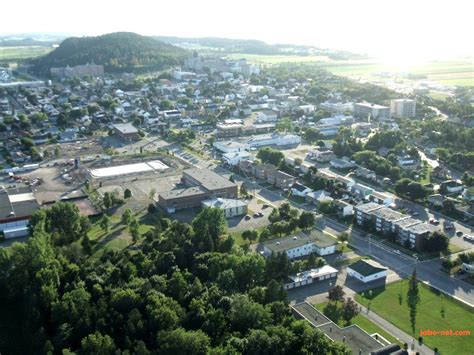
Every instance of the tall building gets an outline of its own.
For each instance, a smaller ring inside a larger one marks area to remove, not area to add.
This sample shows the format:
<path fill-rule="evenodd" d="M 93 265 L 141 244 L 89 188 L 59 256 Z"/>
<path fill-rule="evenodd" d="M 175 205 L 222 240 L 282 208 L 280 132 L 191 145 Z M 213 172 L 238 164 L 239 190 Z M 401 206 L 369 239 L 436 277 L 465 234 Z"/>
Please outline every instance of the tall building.
<path fill-rule="evenodd" d="M 410 99 L 393 99 L 395 100 L 391 100 L 390 109 L 391 115 L 394 117 L 401 117 L 414 118 L 416 115 L 416 100 Z"/>
<path fill-rule="evenodd" d="M 367 118 L 370 116 L 371 119 L 378 119 L 379 121 L 388 120 L 391 118 L 390 112 L 390 108 L 385 106 L 369 103 L 364 102 L 362 103 L 358 103 L 354 104 L 353 113 L 355 117 L 363 118 Z"/>

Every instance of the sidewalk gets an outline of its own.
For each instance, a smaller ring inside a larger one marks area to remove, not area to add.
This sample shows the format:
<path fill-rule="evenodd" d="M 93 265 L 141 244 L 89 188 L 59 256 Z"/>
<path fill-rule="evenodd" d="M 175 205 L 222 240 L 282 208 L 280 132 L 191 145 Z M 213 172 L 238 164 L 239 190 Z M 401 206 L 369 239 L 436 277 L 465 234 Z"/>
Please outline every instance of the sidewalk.
<path fill-rule="evenodd" d="M 413 343 L 413 337 L 409 335 L 381 317 L 372 311 L 369 311 L 367 308 L 356 302 L 359 306 L 361 310 L 360 314 L 361 314 L 396 338 L 401 342 L 408 344 L 411 352 L 411 347 Z M 413 352 L 414 355 L 417 352 L 423 355 L 430 355 L 434 354 L 434 351 L 423 344 L 421 345 L 418 344 L 418 339 L 415 339 L 415 346 Z"/>

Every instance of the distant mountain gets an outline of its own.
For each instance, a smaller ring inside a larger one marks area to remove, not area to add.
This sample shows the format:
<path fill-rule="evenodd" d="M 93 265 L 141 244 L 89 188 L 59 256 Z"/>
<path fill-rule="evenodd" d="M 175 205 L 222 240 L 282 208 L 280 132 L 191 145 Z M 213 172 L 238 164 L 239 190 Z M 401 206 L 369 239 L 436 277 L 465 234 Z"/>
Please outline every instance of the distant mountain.
<path fill-rule="evenodd" d="M 323 55 L 336 60 L 343 60 L 353 58 L 363 58 L 363 56 L 345 51 L 337 50 L 324 49 L 313 46 L 298 45 L 290 44 L 275 44 L 271 45 L 259 40 L 254 40 L 234 39 L 211 37 L 195 38 L 190 38 L 167 36 L 155 36 L 154 38 L 160 41 L 190 49 L 207 50 L 229 53 L 256 54 L 261 55 Z"/>
<path fill-rule="evenodd" d="M 6 38 L 0 38 L 0 47 L 8 47 L 29 46 L 33 46 L 50 47 L 58 43 L 55 41 L 42 41 L 31 38 L 14 39 Z"/>
<path fill-rule="evenodd" d="M 127 32 L 118 32 L 95 37 L 71 37 L 64 40 L 56 49 L 45 56 L 32 60 L 34 71 L 39 74 L 48 75 L 50 67 L 57 67 L 72 66 L 93 63 L 103 65 L 106 72 L 142 72 L 161 69 L 173 65 L 179 65 L 190 53 L 184 49 L 170 44 L 161 42 L 149 37 Z"/>

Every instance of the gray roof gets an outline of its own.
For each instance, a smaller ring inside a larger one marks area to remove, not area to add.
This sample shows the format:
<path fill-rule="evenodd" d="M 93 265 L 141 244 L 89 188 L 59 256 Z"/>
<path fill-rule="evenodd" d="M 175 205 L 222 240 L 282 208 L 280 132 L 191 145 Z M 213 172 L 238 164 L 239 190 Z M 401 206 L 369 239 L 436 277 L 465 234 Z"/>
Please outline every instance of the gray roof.
<path fill-rule="evenodd" d="M 221 176 L 210 170 L 206 169 L 192 168 L 194 169 L 188 169 L 183 172 L 188 175 L 188 176 L 199 182 L 200 185 L 209 191 L 236 186 L 236 184 Z"/>
<path fill-rule="evenodd" d="M 365 213 L 368 213 L 374 210 L 379 209 L 385 207 L 382 205 L 378 204 L 374 202 L 369 202 L 359 205 L 355 206 L 355 209 Z"/>
<path fill-rule="evenodd" d="M 321 232 L 316 230 L 313 230 L 308 233 L 300 232 L 295 235 L 271 240 L 264 243 L 264 246 L 270 250 L 275 253 L 279 253 L 308 244 L 314 244 L 320 248 L 328 247 L 337 244 L 336 240 Z"/>
<path fill-rule="evenodd" d="M 379 217 L 387 221 L 393 221 L 391 222 L 397 221 L 403 218 L 407 218 L 408 216 L 389 208 L 383 207 L 385 208 L 377 209 L 371 212 L 371 214 L 377 217 Z"/>
<path fill-rule="evenodd" d="M 403 219 L 395 222 L 394 224 L 399 227 L 402 228 L 406 228 L 417 224 L 422 223 L 422 221 L 418 219 L 416 219 L 409 217 L 410 218 Z"/>
<path fill-rule="evenodd" d="M 365 331 L 356 325 L 352 325 L 347 327 L 341 328 L 308 303 L 304 302 L 291 306 L 295 311 L 302 316 L 315 327 L 321 331 L 333 341 L 344 342 L 347 347 L 352 350 L 352 354 L 359 354 L 359 350 L 364 354 L 369 354 L 379 349 L 383 348 L 384 345 L 376 340 Z"/>
<path fill-rule="evenodd" d="M 372 261 L 363 260 L 359 260 L 354 263 L 351 264 L 347 267 L 364 276 L 367 276 L 375 274 L 382 271 L 387 270 L 386 268 L 380 267 L 376 263 Z"/>
<path fill-rule="evenodd" d="M 28 217 L 32 215 L 40 207 L 37 201 L 33 196 L 29 188 L 18 188 L 20 189 L 0 190 L 0 220 L 13 218 Z"/>
<path fill-rule="evenodd" d="M 183 197 L 187 197 L 200 195 L 204 196 L 205 195 L 205 191 L 200 187 L 188 187 L 190 188 L 181 189 L 177 189 L 169 191 L 159 192 L 159 196 L 164 199 L 170 199 Z"/>
<path fill-rule="evenodd" d="M 432 225 L 428 223 L 420 223 L 407 228 L 407 230 L 411 233 L 417 234 L 432 233 L 436 231 L 439 231 L 440 229 L 438 226 Z"/>
<path fill-rule="evenodd" d="M 136 128 L 130 123 L 127 123 L 123 124 L 115 124 L 112 126 L 123 134 L 127 134 L 136 133 L 138 132 L 137 128 Z"/>
<path fill-rule="evenodd" d="M 218 198 L 214 198 L 216 199 L 211 199 L 202 201 L 202 204 L 207 207 L 219 208 L 221 209 L 236 208 L 246 206 L 248 205 L 248 202 L 242 200 L 236 199 Z"/>

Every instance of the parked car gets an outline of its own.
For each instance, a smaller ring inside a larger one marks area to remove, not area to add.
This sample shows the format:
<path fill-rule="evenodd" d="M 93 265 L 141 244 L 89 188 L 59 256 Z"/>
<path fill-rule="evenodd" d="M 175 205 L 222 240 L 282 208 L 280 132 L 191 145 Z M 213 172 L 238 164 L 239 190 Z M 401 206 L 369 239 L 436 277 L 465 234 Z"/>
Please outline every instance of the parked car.
<path fill-rule="evenodd" d="M 251 218 L 251 216 L 247 214 L 244 218 L 246 220 L 252 219 Z"/>
<path fill-rule="evenodd" d="M 433 218 L 429 220 L 429 223 L 435 225 L 439 225 L 440 221 L 439 223 L 439 220 Z"/>
<path fill-rule="evenodd" d="M 265 216 L 264 215 L 262 212 L 258 212 L 258 216 L 261 217 Z"/>
<path fill-rule="evenodd" d="M 259 216 L 259 214 L 258 213 L 254 213 L 253 216 L 254 218 L 258 218 Z"/>
<path fill-rule="evenodd" d="M 467 234 L 464 234 L 463 237 L 463 239 L 470 242 L 474 242 L 474 237 Z"/>
<path fill-rule="evenodd" d="M 456 236 L 460 237 L 464 234 L 463 233 L 462 231 L 456 231 Z"/>
<path fill-rule="evenodd" d="M 269 205 L 267 204 L 263 204 L 262 207 L 262 209 L 265 209 L 269 207 Z"/>

